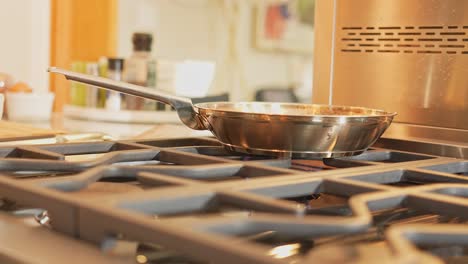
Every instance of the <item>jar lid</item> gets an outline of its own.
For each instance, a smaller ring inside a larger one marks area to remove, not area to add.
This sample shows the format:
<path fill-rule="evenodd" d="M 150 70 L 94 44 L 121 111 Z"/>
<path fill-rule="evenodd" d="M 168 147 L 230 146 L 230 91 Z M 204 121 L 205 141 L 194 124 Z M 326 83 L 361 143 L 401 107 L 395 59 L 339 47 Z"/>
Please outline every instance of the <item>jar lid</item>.
<path fill-rule="evenodd" d="M 124 59 L 120 58 L 108 58 L 108 67 L 110 70 L 117 71 L 123 71 L 124 67 Z"/>
<path fill-rule="evenodd" d="M 136 32 L 138 33 L 134 33 L 132 37 L 133 46 L 133 50 L 136 51 L 151 51 L 152 40 L 153 40 L 152 34 L 148 33 L 142 33 Z"/>

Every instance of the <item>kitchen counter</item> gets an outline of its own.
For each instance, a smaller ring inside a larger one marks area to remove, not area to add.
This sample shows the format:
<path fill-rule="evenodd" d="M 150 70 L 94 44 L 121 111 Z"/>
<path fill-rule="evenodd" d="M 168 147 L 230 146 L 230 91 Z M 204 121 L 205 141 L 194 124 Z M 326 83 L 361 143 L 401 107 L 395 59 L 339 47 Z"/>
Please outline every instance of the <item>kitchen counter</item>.
<path fill-rule="evenodd" d="M 168 123 L 150 124 L 126 123 L 96 121 L 75 119 L 63 116 L 63 114 L 56 113 L 52 115 L 51 121 L 41 122 L 20 122 L 22 123 L 41 128 L 45 128 L 62 131 L 72 134 L 91 133 L 101 133 L 107 135 L 116 140 L 138 138 L 170 138 L 185 137 L 208 136 L 212 134 L 207 131 L 198 131 L 190 129 L 181 124 Z"/>

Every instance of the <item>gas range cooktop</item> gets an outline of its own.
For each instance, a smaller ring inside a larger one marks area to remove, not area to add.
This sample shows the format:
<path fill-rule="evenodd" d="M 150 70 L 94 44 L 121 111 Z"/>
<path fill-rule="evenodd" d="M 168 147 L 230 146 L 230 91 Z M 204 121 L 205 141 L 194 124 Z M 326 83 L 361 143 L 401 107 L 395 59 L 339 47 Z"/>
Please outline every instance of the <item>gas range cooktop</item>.
<path fill-rule="evenodd" d="M 229 153 L 213 138 L 183 138 L 177 139 L 81 143 L 10 147 L 0 147 L 0 193 L 2 198 L 0 214 L 0 263 L 281 263 L 468 263 L 468 160 L 393 150 L 388 141 L 385 148 L 373 148 L 359 156 L 336 159 L 314 160 L 294 160 Z"/>

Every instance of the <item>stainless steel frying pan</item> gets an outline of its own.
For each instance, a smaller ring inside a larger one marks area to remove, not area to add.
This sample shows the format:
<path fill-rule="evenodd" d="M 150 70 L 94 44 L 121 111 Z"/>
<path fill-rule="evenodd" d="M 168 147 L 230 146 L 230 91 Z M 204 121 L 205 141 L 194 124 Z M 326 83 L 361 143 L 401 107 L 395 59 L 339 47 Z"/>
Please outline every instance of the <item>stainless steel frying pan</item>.
<path fill-rule="evenodd" d="M 64 75 L 67 79 L 88 84 L 123 93 L 156 100 L 170 105 L 175 108 L 181 121 L 190 128 L 200 130 L 209 129 L 227 149 L 239 152 L 263 155 L 291 156 L 297 158 L 321 158 L 349 156 L 362 153 L 376 141 L 388 127 L 396 113 L 360 107 L 317 105 L 286 103 L 240 102 L 242 103 L 218 102 L 193 104 L 189 98 L 180 97 L 157 89 L 153 89 L 108 79 L 74 72 L 52 67 L 48 71 Z"/>

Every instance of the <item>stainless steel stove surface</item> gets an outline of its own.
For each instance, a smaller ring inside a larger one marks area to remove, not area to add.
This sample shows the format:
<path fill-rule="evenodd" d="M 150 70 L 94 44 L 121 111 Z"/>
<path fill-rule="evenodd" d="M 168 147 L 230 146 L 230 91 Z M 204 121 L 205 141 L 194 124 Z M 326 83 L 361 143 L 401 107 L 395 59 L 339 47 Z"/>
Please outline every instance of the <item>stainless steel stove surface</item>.
<path fill-rule="evenodd" d="M 375 145 L 387 148 L 374 148 L 357 157 L 319 160 L 293 160 L 228 153 L 213 138 L 184 138 L 180 139 L 82 143 L 10 147 L 0 147 L 0 192 L 2 199 L 0 215 L 0 263 L 326 263 L 425 263 L 468 263 L 468 160 L 391 149 L 391 142 L 386 140 Z M 429 144 L 421 148 L 427 154 L 434 150 Z M 398 142 L 398 149 L 404 149 L 405 144 Z"/>

